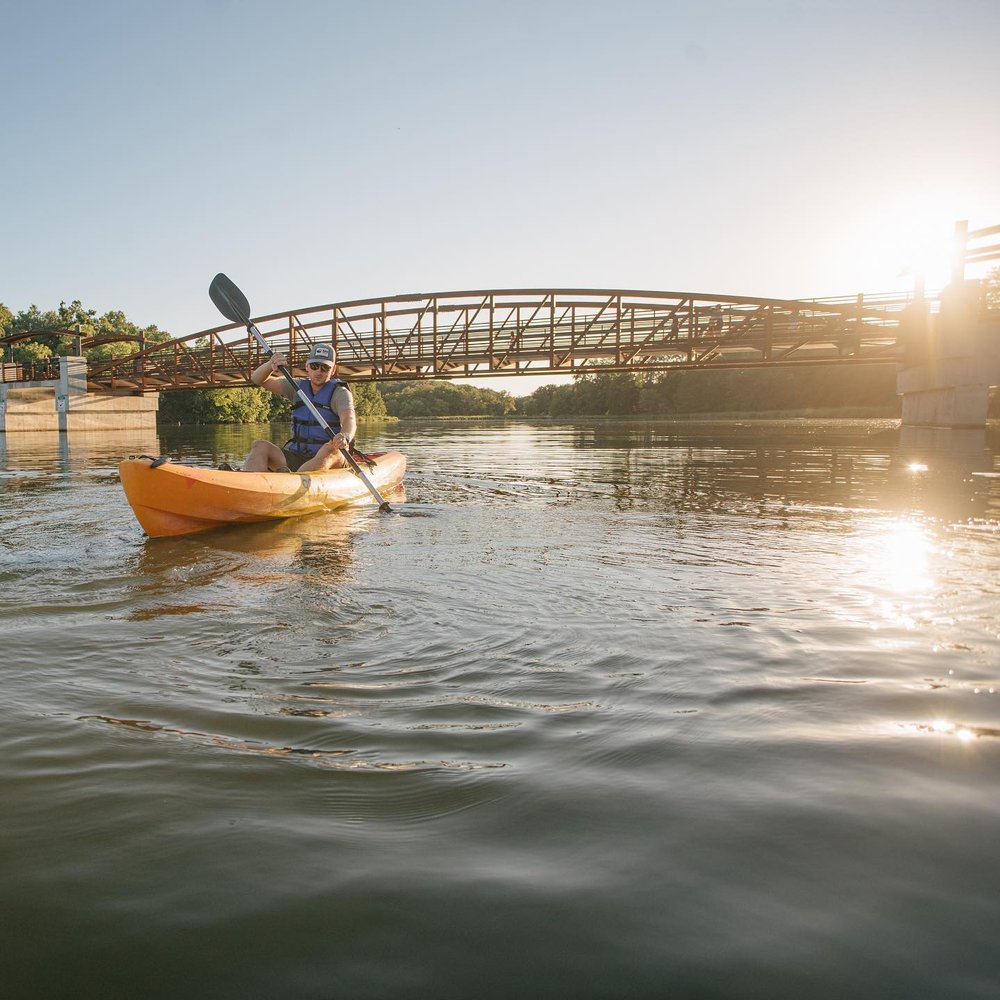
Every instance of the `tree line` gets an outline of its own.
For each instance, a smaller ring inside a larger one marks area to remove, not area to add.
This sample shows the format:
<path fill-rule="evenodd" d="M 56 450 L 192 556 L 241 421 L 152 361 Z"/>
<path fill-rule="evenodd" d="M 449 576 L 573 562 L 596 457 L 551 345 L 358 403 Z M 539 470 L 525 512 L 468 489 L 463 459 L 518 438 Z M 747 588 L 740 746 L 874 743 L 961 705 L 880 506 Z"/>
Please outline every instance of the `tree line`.
<path fill-rule="evenodd" d="M 253 387 L 220 389 L 180 390 L 161 394 L 157 420 L 162 424 L 219 424 L 287 422 L 291 420 L 291 402 L 286 398 L 275 395 L 264 389 Z M 356 411 L 359 417 L 377 419 L 388 415 L 384 400 L 373 383 L 352 383 L 350 387 L 354 398 Z"/>
<path fill-rule="evenodd" d="M 350 386 L 358 416 L 366 419 L 459 416 L 507 416 L 516 413 L 517 402 L 511 394 L 472 386 L 438 382 L 384 383 L 345 380 Z M 264 423 L 290 420 L 291 402 L 261 389 L 248 387 L 237 389 L 198 390 L 178 391 L 162 394 L 159 411 L 161 423 Z"/>
<path fill-rule="evenodd" d="M 719 413 L 807 412 L 811 410 L 842 411 L 860 415 L 899 415 L 899 401 L 895 391 L 895 368 L 889 365 L 830 368 L 671 371 L 663 373 L 598 373 L 577 376 L 570 385 L 545 385 L 520 399 L 507 392 L 441 381 L 377 383 L 349 381 L 359 417 L 373 418 L 498 417 L 521 416 L 534 417 L 619 416 L 649 417 Z M 256 388 L 173 391 L 160 395 L 160 421 L 166 423 L 261 423 L 289 421 L 291 401 Z"/>
<path fill-rule="evenodd" d="M 657 372 L 594 373 L 575 377 L 571 385 L 544 385 L 519 402 L 518 412 L 528 416 L 660 416 L 709 414 L 795 412 L 818 410 L 862 411 L 871 415 L 896 415 L 899 411 L 895 367 L 890 365 L 827 366 L 795 368 L 704 369 Z"/>

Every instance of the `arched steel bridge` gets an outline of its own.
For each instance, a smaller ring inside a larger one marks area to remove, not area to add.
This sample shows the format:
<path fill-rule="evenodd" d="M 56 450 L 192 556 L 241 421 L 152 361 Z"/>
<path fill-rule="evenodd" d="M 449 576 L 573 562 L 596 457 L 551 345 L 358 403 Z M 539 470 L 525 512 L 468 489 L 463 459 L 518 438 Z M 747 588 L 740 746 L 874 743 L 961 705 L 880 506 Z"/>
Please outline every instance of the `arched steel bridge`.
<path fill-rule="evenodd" d="M 621 289 L 510 289 L 408 294 L 307 307 L 254 318 L 264 337 L 296 367 L 302 366 L 313 342 L 331 342 L 336 346 L 340 375 L 357 380 L 445 379 L 600 372 L 896 361 L 898 314 L 905 301 L 887 297 L 828 300 L 796 300 Z M 87 384 L 91 392 L 137 393 L 250 385 L 249 374 L 265 360 L 263 352 L 242 327 L 227 324 L 161 344 L 143 346 L 135 355 L 90 363 Z"/>

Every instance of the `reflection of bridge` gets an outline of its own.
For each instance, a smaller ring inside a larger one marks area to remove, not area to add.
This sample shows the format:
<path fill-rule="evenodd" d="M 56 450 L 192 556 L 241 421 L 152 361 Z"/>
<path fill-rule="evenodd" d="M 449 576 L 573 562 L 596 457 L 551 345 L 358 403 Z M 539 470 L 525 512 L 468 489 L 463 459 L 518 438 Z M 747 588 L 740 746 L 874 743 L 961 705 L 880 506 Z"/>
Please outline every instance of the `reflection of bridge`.
<path fill-rule="evenodd" d="M 899 300 L 802 301 L 647 291 L 558 289 L 529 289 L 403 295 L 297 309 L 255 319 L 264 337 L 294 365 L 301 365 L 313 341 L 335 343 L 340 373 L 358 380 L 446 379 L 526 374 L 539 375 L 702 367 L 792 365 L 839 362 L 895 362 Z M 168 343 L 146 346 L 138 354 L 89 364 L 88 387 L 91 392 L 143 392 L 249 385 L 249 374 L 264 360 L 261 350 L 243 329 L 233 325 L 206 330 Z"/>

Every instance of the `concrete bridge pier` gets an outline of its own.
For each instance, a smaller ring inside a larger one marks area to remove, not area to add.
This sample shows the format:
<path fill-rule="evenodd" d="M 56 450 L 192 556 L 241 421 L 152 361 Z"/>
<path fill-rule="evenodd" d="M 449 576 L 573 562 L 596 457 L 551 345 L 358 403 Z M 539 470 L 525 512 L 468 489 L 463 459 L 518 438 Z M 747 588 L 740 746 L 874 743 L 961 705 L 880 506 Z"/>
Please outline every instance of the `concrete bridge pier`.
<path fill-rule="evenodd" d="M 905 426 L 956 428 L 984 428 L 986 423 L 990 386 L 1000 385 L 1000 313 L 990 313 L 983 309 L 981 281 L 955 281 L 942 291 L 940 311 L 932 316 L 925 302 L 920 298 L 905 310 L 900 322 L 900 342 L 904 358 L 897 370 L 897 392 L 903 396 L 902 422 Z"/>
<path fill-rule="evenodd" d="M 0 433 L 46 431 L 59 432 L 129 430 L 155 431 L 159 394 L 133 395 L 99 395 L 88 393 L 88 371 L 86 358 L 79 356 L 59 357 L 59 370 L 56 379 L 14 383 L 0 383 Z"/>

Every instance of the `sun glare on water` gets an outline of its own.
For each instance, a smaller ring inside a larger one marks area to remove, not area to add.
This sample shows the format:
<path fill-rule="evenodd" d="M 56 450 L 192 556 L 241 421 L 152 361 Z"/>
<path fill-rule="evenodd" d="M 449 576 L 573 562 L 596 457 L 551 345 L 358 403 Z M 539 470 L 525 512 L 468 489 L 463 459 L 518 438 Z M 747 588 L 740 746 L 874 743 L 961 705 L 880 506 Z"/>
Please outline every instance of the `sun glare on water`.
<path fill-rule="evenodd" d="M 947 735 L 951 735 L 963 742 L 970 742 L 976 739 L 976 734 L 971 730 L 948 721 L 944 720 L 937 720 L 929 726 L 933 732 Z"/>
<path fill-rule="evenodd" d="M 931 589 L 934 583 L 929 564 L 931 545 L 926 529 L 916 521 L 898 520 L 884 527 L 872 556 L 872 570 L 886 588 L 898 594 L 912 593 Z"/>

